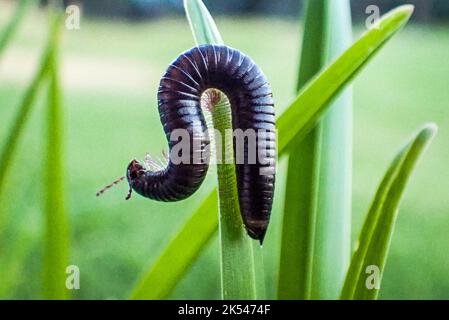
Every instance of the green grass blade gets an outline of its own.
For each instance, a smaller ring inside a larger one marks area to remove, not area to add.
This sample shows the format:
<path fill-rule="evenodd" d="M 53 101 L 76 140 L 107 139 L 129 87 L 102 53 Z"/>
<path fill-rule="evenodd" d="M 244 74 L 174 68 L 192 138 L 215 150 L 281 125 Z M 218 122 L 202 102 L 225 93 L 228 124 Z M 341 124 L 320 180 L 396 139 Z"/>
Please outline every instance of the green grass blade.
<path fill-rule="evenodd" d="M 278 291 L 281 299 L 334 299 L 338 298 L 350 255 L 350 222 L 352 131 L 352 100 L 349 88 L 330 107 L 325 116 L 305 138 L 297 142 L 293 142 L 289 155 L 289 160 L 286 191 Z M 299 76 L 298 81 L 298 89 L 302 86 L 320 71 L 327 61 L 335 58 L 350 46 L 352 38 L 349 1 L 316 0 L 307 2 L 307 6 Z M 334 185 L 338 180 L 338 188 Z"/>
<path fill-rule="evenodd" d="M 253 250 L 251 242 L 244 229 L 238 201 L 237 185 L 234 161 L 230 157 L 226 163 L 217 162 L 218 193 L 219 199 L 219 219 L 221 263 L 221 283 L 223 299 L 256 299 L 255 272 Z M 206 7 L 201 0 L 184 0 L 186 14 L 190 24 L 194 38 L 197 44 L 224 44 L 216 25 Z M 227 130 L 232 129 L 232 116 L 229 101 L 220 93 L 217 104 L 212 109 L 212 118 L 215 129 L 220 133 L 220 137 L 214 137 L 222 140 L 220 144 L 222 149 L 220 154 L 229 156 L 233 155 L 232 139 L 226 139 Z"/>
<path fill-rule="evenodd" d="M 2 53 L 3 53 L 17 28 L 25 15 L 27 9 L 29 4 L 30 4 L 30 0 L 20 0 L 12 17 L 5 28 L 0 35 L 0 57 Z"/>
<path fill-rule="evenodd" d="M 365 273 L 367 266 L 376 266 L 379 271 L 379 285 L 385 266 L 386 260 L 398 213 L 398 209 L 406 186 L 416 166 L 419 159 L 436 134 L 438 127 L 434 124 L 428 124 L 400 151 L 393 161 L 379 186 L 370 208 L 359 238 L 359 246 L 352 258 L 341 297 L 343 299 L 365 299 L 370 300 L 377 299 L 380 290 L 375 288 L 368 289 L 366 283 L 368 275 Z"/>
<path fill-rule="evenodd" d="M 53 47 L 57 33 L 57 28 L 54 28 L 47 45 L 45 51 L 40 60 L 39 67 L 24 95 L 22 100 L 19 105 L 17 115 L 14 120 L 11 129 L 1 152 L 0 159 L 0 197 L 2 197 L 5 190 L 7 180 L 7 176 L 13 157 L 29 116 L 38 91 L 50 68 L 50 64 Z"/>
<path fill-rule="evenodd" d="M 189 219 L 180 231 L 173 239 L 162 254 L 152 266 L 149 271 L 144 274 L 132 292 L 131 299 L 166 299 L 201 250 L 207 243 L 217 229 L 218 221 L 217 191 L 214 191 L 204 200 L 202 205 L 197 209 L 196 214 Z M 222 44 L 223 42 L 216 26 L 208 10 L 200 0 L 184 0 L 184 6 L 194 39 L 197 45 L 204 44 Z M 183 256 L 179 256 L 178 250 L 186 245 Z M 198 230 L 198 233 L 192 233 L 192 230 Z M 197 237 L 200 233 L 201 237 Z"/>
<path fill-rule="evenodd" d="M 378 188 L 366 218 L 358 239 L 358 243 L 356 251 L 353 254 L 350 265 L 347 272 L 345 281 L 340 298 L 345 300 L 350 299 L 353 297 L 359 276 L 363 266 L 363 261 L 368 249 L 369 243 L 374 231 L 378 217 L 380 205 L 384 200 L 384 198 L 388 191 L 394 178 L 397 174 L 399 166 L 403 160 L 406 151 L 409 146 L 408 144 L 394 159 L 389 167 Z"/>
<path fill-rule="evenodd" d="M 257 241 L 252 241 L 252 247 L 254 259 L 255 275 L 256 297 L 257 300 L 267 300 L 267 292 L 265 280 L 265 274 L 264 261 L 263 248 Z"/>
<path fill-rule="evenodd" d="M 194 261 L 198 254 L 216 232 L 218 223 L 217 191 L 214 191 L 204 200 L 201 206 L 197 209 L 196 214 L 192 216 L 170 242 L 162 254 L 152 266 L 148 273 L 144 275 L 135 288 L 131 295 L 131 299 L 163 299 L 167 298 L 189 267 Z"/>
<path fill-rule="evenodd" d="M 351 88 L 347 88 L 332 104 L 327 112 L 319 123 L 320 137 L 319 148 L 320 154 L 319 159 L 317 201 L 317 209 L 312 284 L 312 299 L 338 299 L 343 285 L 345 275 L 350 259 L 352 172 L 352 92 Z M 327 36 L 326 61 L 333 60 L 345 51 L 350 45 L 352 41 L 352 29 L 350 5 L 349 0 L 343 0 L 337 1 L 327 0 Z"/>
<path fill-rule="evenodd" d="M 199 45 L 202 44 L 223 44 L 223 40 L 213 19 L 203 2 L 200 0 L 184 0 L 184 6 L 186 13 L 187 18 L 189 22 L 195 42 Z"/>
<path fill-rule="evenodd" d="M 221 259 L 222 295 L 223 299 L 254 299 L 256 295 L 255 273 L 252 244 L 243 227 L 239 206 L 236 186 L 235 165 L 227 164 L 217 164 L 218 188 L 220 211 L 220 237 Z M 181 260 L 178 256 L 176 270 L 172 277 L 164 278 L 161 284 L 159 277 L 159 267 L 169 263 L 172 250 L 167 250 L 144 277 L 131 297 L 136 299 L 145 298 L 166 298 L 178 280 L 177 275 L 186 270 L 194 256 L 185 255 Z M 202 2 L 198 0 L 185 0 L 184 4 L 187 17 L 197 44 L 223 44 L 222 39 L 211 16 Z M 218 102 L 213 108 L 212 117 L 215 128 L 221 133 L 222 143 L 220 144 L 223 148 L 221 154 L 233 155 L 232 139 L 226 139 L 225 131 L 232 128 L 232 118 L 228 100 L 220 95 Z M 204 219 L 200 220 L 189 221 L 188 225 L 194 222 L 194 227 L 203 225 L 211 231 L 216 229 L 216 220 L 211 224 L 206 223 L 211 220 Z M 177 247 L 182 238 L 182 231 L 171 244 Z M 202 231 L 202 244 L 206 243 L 212 233 L 208 236 Z M 209 209 L 216 197 L 208 197 Z M 201 247 L 194 247 L 186 252 L 193 252 Z M 202 206 L 199 212 L 204 212 Z"/>
<path fill-rule="evenodd" d="M 239 206 L 233 151 L 233 138 L 229 134 L 232 127 L 232 119 L 230 106 L 226 99 L 222 97 L 221 101 L 215 105 L 212 114 L 214 126 L 221 136 L 215 136 L 215 142 L 220 140 L 221 152 L 216 155 L 224 155 L 226 161 L 217 160 L 218 191 L 219 195 L 220 211 L 219 229 L 220 233 L 221 265 L 222 289 L 222 297 L 227 300 L 244 299 L 256 299 L 256 294 L 255 273 L 253 253 L 251 239 L 248 237 L 244 228 Z"/>
<path fill-rule="evenodd" d="M 47 146 L 45 163 L 46 185 L 46 227 L 44 261 L 44 294 L 47 299 L 67 299 L 70 293 L 66 287 L 66 269 L 68 265 L 68 223 L 65 210 L 64 178 L 63 145 L 63 117 L 61 101 L 61 90 L 59 76 L 59 67 L 57 49 L 59 41 L 59 37 L 55 37 L 52 44 L 53 50 L 50 59 L 48 108 L 47 113 Z M 51 29 L 60 30 L 61 20 L 56 17 Z"/>
<path fill-rule="evenodd" d="M 280 117 L 277 124 L 279 140 L 278 151 L 280 155 L 285 154 L 288 145 L 297 135 L 304 137 L 315 124 L 321 113 L 325 111 L 329 103 L 370 59 L 386 41 L 392 37 L 409 19 L 413 11 L 413 6 L 402 6 L 386 15 L 380 23 L 379 29 L 371 29 L 364 35 L 344 54 L 327 68 L 302 90 L 299 96 L 287 110 Z M 191 223 L 186 223 L 178 232 L 178 236 L 187 233 L 189 242 L 183 245 L 188 246 L 190 254 L 190 259 L 196 258 L 205 246 L 196 246 L 197 243 L 206 243 L 210 236 L 210 230 L 216 230 L 218 223 L 217 215 L 215 215 L 210 219 L 204 219 L 203 223 L 197 223 L 196 232 L 192 232 L 187 228 L 191 228 Z M 166 256 L 175 256 L 179 254 L 180 242 L 174 239 L 166 248 L 156 262 L 155 266 L 167 261 Z M 171 267 L 177 270 L 185 270 L 192 262 L 185 259 L 177 259 L 172 263 L 180 265 Z M 189 221 L 201 221 L 199 217 L 205 213 L 200 210 L 193 213 L 192 217 Z M 151 283 L 147 283 L 147 291 L 155 288 Z M 207 201 L 214 197 L 212 193 L 207 197 Z M 214 210 L 209 209 L 209 214 L 215 214 Z M 168 288 L 160 288 L 165 292 L 169 292 Z M 183 276 L 178 274 L 178 280 Z M 148 274 L 152 273 L 153 267 Z M 173 284 L 168 281 L 169 286 Z M 188 245 L 191 241 L 192 246 Z M 158 270 L 164 272 L 166 270 Z"/>
<path fill-rule="evenodd" d="M 296 99 L 284 113 L 280 117 L 277 122 L 279 133 L 279 149 L 284 149 L 294 139 L 302 139 L 315 125 L 318 119 L 327 108 L 329 104 L 345 87 L 390 38 L 407 23 L 413 11 L 413 6 L 409 5 L 404 5 L 386 14 L 379 22 L 378 28 L 373 28 L 368 31 L 342 55 L 328 67 L 314 78 L 308 85 L 303 88 Z"/>
<path fill-rule="evenodd" d="M 293 142 L 289 154 L 287 180 L 284 203 L 284 210 L 278 286 L 278 298 L 283 299 L 310 299 L 312 290 L 312 278 L 316 216 L 316 209 L 319 173 L 320 143 L 320 128 L 314 128 L 302 141 Z M 302 47 L 300 58 L 297 88 L 298 90 L 320 71 L 325 61 L 326 40 L 327 8 L 327 0 L 308 0 L 306 8 Z"/>

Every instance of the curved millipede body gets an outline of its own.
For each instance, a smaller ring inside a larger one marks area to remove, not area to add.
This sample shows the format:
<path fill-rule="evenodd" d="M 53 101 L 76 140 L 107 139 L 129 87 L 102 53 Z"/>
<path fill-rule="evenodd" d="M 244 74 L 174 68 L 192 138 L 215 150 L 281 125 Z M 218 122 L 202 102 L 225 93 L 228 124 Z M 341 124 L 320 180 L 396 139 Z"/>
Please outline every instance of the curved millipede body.
<path fill-rule="evenodd" d="M 189 197 L 201 186 L 208 169 L 208 159 L 204 155 L 210 144 L 205 120 L 201 107 L 201 97 L 206 90 L 213 88 L 222 91 L 228 98 L 231 104 L 233 129 L 253 129 L 258 132 L 263 130 L 263 135 L 257 135 L 257 148 L 264 147 L 265 157 L 263 162 L 258 159 L 255 163 L 247 160 L 249 138 L 244 145 L 244 162 L 236 164 L 237 183 L 240 208 L 245 226 L 249 235 L 262 243 L 268 224 L 272 206 L 275 178 L 275 159 L 276 155 L 274 103 L 270 86 L 266 78 L 258 66 L 247 56 L 237 50 L 226 46 L 212 45 L 203 45 L 189 50 L 179 56 L 168 68 L 161 80 L 158 93 L 158 101 L 160 117 L 169 144 L 170 156 L 167 167 L 159 171 L 148 170 L 134 159 L 127 168 L 127 178 L 131 188 L 142 196 L 161 201 L 177 201 Z M 177 142 L 169 138 L 175 129 L 186 129 L 190 134 L 191 143 L 197 148 L 191 148 L 187 163 L 172 163 L 172 151 Z M 194 162 L 198 158 L 206 159 L 202 163 Z"/>

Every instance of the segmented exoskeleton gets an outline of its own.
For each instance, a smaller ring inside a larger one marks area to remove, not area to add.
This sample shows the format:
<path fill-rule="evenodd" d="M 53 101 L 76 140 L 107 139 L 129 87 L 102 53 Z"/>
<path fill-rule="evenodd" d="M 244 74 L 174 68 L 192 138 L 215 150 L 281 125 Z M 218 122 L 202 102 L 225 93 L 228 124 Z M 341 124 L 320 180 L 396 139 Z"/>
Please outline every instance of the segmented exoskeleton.
<path fill-rule="evenodd" d="M 244 147 L 245 162 L 236 164 L 237 183 L 240 208 L 245 226 L 249 235 L 262 243 L 268 225 L 272 207 L 275 179 L 275 166 L 276 148 L 274 103 L 270 86 L 266 78 L 258 66 L 247 56 L 237 50 L 226 46 L 214 45 L 203 45 L 189 50 L 179 56 L 168 68 L 161 80 L 158 93 L 158 101 L 160 117 L 169 145 L 170 154 L 173 148 L 178 142 L 169 138 L 175 129 L 185 129 L 190 133 L 192 145 L 197 144 L 198 148 L 191 148 L 187 163 L 173 163 L 170 156 L 167 167 L 158 171 L 148 170 L 136 160 L 131 161 L 127 170 L 127 177 L 130 187 L 142 196 L 161 201 L 175 201 L 182 200 L 192 195 L 202 184 L 208 169 L 208 159 L 204 156 L 210 142 L 207 132 L 207 127 L 201 106 L 201 97 L 206 90 L 213 88 L 222 91 L 229 99 L 232 111 L 233 129 L 252 129 L 256 131 L 263 130 L 265 134 L 257 136 L 257 148 L 265 148 L 265 162 L 250 163 L 247 158 L 249 141 Z M 203 159 L 202 164 L 194 160 Z"/>

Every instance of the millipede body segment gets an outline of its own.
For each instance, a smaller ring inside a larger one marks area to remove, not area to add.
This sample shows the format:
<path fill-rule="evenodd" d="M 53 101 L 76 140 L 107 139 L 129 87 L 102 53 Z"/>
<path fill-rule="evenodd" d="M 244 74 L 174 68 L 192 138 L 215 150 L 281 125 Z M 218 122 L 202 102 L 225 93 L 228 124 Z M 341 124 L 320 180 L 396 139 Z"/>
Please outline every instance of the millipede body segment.
<path fill-rule="evenodd" d="M 264 161 L 257 160 L 254 164 L 248 161 L 249 139 L 244 146 L 244 162 L 236 164 L 236 171 L 239 202 L 243 220 L 249 236 L 262 242 L 268 226 L 273 200 L 275 176 L 276 138 L 274 104 L 271 87 L 261 70 L 249 57 L 235 49 L 226 46 L 214 45 L 206 45 L 192 48 L 179 56 L 168 68 L 161 80 L 158 92 L 158 102 L 160 117 L 169 145 L 170 155 L 167 167 L 159 171 L 148 170 L 134 159 L 127 168 L 127 178 L 131 188 L 142 196 L 159 201 L 176 201 L 185 199 L 194 193 L 201 185 L 206 175 L 208 168 L 207 152 L 210 144 L 206 123 L 201 106 L 201 96 L 208 89 L 218 89 L 227 96 L 231 104 L 233 129 L 262 131 L 265 133 L 257 135 L 257 150 L 263 147 L 265 151 Z M 173 163 L 172 150 L 179 141 L 173 141 L 173 131 L 182 129 L 189 133 L 191 146 L 188 154 L 177 154 L 186 161 L 180 163 Z"/>

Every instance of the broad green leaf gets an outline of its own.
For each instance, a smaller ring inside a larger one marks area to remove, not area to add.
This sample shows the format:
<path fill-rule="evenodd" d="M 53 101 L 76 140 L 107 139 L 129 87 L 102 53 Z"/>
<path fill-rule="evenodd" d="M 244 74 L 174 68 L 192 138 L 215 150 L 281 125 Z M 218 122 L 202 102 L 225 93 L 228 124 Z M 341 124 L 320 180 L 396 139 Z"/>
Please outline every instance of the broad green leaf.
<path fill-rule="evenodd" d="M 303 138 L 315 124 L 319 117 L 327 108 L 332 99 L 339 94 L 356 74 L 374 55 L 409 19 L 413 11 L 413 6 L 407 5 L 395 9 L 381 19 L 377 28 L 368 31 L 342 55 L 306 86 L 295 100 L 280 117 L 277 123 L 279 140 L 278 151 L 280 155 L 284 155 L 291 140 Z M 176 270 L 176 281 L 181 278 L 182 274 L 202 250 L 204 246 L 197 246 L 198 243 L 206 243 L 210 236 L 210 230 L 217 228 L 218 223 L 217 215 L 202 221 L 199 217 L 205 213 L 198 209 L 180 230 L 177 235 L 189 234 L 188 243 L 181 244 L 177 236 L 166 248 L 148 274 L 153 273 L 154 268 L 162 264 L 167 264 L 167 256 L 178 256 L 182 245 L 188 251 L 190 260 L 179 258 L 173 262 L 172 269 Z M 168 295 L 176 283 L 171 280 L 163 283 L 158 283 L 158 290 Z M 191 232 L 191 221 L 195 221 L 195 232 Z M 207 197 L 206 202 L 216 198 L 212 194 Z M 153 290 L 156 285 L 148 285 L 146 290 Z M 155 273 L 155 277 L 165 277 Z M 164 273 L 166 270 L 158 270 Z"/>
<path fill-rule="evenodd" d="M 334 299 L 338 298 L 350 256 L 350 223 L 352 132 L 352 106 L 351 91 L 349 87 L 331 106 L 320 122 L 304 139 L 293 142 L 289 154 L 286 192 L 285 197 L 278 293 L 281 299 Z M 314 0 L 307 3 L 300 68 L 298 79 L 298 88 L 302 87 L 311 78 L 317 74 L 330 59 L 334 59 L 351 45 L 352 37 L 349 1 Z"/>
<path fill-rule="evenodd" d="M 296 99 L 281 116 L 277 123 L 279 134 L 279 149 L 283 151 L 293 139 L 301 139 L 313 128 L 318 119 L 327 108 L 329 104 L 391 37 L 406 24 L 413 12 L 413 6 L 409 5 L 405 5 L 391 11 L 380 20 L 377 25 L 368 31 L 341 56 L 303 88 Z"/>
<path fill-rule="evenodd" d="M 379 186 L 370 208 L 359 238 L 358 249 L 354 252 L 341 295 L 341 299 L 363 299 L 370 300 L 377 299 L 379 288 L 369 286 L 380 285 L 399 209 L 400 202 L 407 184 L 421 156 L 437 133 L 437 126 L 433 124 L 428 124 L 400 151 L 393 161 Z M 378 278 L 369 279 L 370 274 Z"/>
<path fill-rule="evenodd" d="M 352 89 L 349 87 L 334 101 L 319 123 L 320 138 L 319 147 L 320 153 L 319 158 L 317 202 L 317 210 L 312 282 L 312 299 L 338 299 L 350 259 L 351 213 L 352 179 Z M 328 7 L 327 14 L 327 40 L 326 59 L 327 63 L 336 58 L 348 48 L 352 41 L 352 29 L 350 4 L 349 0 L 343 0 L 337 1 L 327 0 Z"/>
<path fill-rule="evenodd" d="M 303 139 L 293 142 L 289 152 L 287 179 L 284 203 L 284 209 L 278 285 L 278 298 L 283 299 L 310 299 L 312 291 L 312 283 L 314 248 L 316 224 L 316 210 L 320 161 L 320 146 L 321 138 L 319 124 Z M 302 48 L 300 56 L 297 91 L 322 69 L 324 64 L 328 40 L 326 36 L 327 24 L 329 20 L 327 16 L 328 8 L 328 0 L 308 0 L 306 4 L 304 28 L 302 39 Z"/>
<path fill-rule="evenodd" d="M 59 77 L 59 66 L 57 49 L 59 41 L 59 37 L 54 37 L 52 44 L 53 50 L 50 58 L 49 71 L 49 78 L 50 82 L 48 94 L 48 105 L 46 122 L 47 132 L 47 140 L 45 165 L 46 199 L 46 204 L 45 208 L 46 224 L 44 262 L 44 294 L 47 299 L 67 299 L 69 296 L 69 291 L 66 285 L 67 276 L 66 271 L 68 264 L 68 250 L 69 246 L 68 239 L 68 225 L 65 207 L 66 206 L 65 199 L 64 173 L 65 169 L 63 151 L 62 149 L 64 128 L 63 121 L 63 111 L 61 103 L 61 89 Z M 55 16 L 52 28 L 56 33 L 60 28 L 61 20 Z"/>
<path fill-rule="evenodd" d="M 25 15 L 27 8 L 31 1 L 29 0 L 20 0 L 12 17 L 5 28 L 0 35 L 0 57 L 2 53 L 3 53 L 17 28 L 20 23 Z"/>

